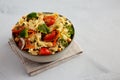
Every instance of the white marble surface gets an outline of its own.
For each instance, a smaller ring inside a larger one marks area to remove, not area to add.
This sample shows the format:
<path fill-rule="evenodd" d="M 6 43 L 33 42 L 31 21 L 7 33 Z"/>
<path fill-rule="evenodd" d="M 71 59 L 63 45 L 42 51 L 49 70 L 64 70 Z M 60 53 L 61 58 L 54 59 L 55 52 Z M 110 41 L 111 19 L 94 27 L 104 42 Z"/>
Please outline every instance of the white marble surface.
<path fill-rule="evenodd" d="M 118 76 L 118 74 L 111 75 L 111 73 L 120 73 L 120 43 L 120 1 L 118 0 L 0 0 L 0 51 L 0 80 L 49 80 L 81 80 L 97 80 L 97 78 L 99 78 L 98 80 L 104 80 L 105 76 L 108 77 L 107 80 L 119 80 L 120 76 Z M 84 54 L 63 64 L 33 77 L 30 77 L 26 74 L 24 69 L 19 60 L 14 54 L 8 45 L 8 40 L 11 36 L 11 29 L 12 27 L 21 16 L 32 11 L 41 11 L 39 12 L 46 11 L 57 12 L 69 18 L 73 23 L 75 27 L 76 31 L 76 35 L 75 39 L 80 46 L 81 46 L 84 51 Z M 96 77 L 93 76 L 99 76 L 102 78 Z M 100 75 L 103 74 L 107 74 L 103 76 Z M 116 76 L 114 78 L 111 76 Z"/>

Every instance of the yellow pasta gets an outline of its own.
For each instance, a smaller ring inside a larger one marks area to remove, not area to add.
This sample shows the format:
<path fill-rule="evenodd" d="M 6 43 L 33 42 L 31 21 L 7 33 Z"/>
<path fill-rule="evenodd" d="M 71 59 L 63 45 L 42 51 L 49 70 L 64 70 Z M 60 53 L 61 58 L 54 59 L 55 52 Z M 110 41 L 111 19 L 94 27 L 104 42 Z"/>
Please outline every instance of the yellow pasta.
<path fill-rule="evenodd" d="M 19 19 L 18 23 L 14 25 L 13 29 L 12 30 L 13 38 L 16 39 L 15 41 L 18 47 L 23 50 L 31 54 L 32 55 L 47 55 L 54 54 L 61 51 L 69 45 L 72 40 L 74 34 L 74 30 L 72 25 L 71 22 L 64 17 L 60 15 L 57 13 L 40 12 L 33 12 L 31 13 L 26 15 Z M 22 38 L 22 42 L 21 40 Z"/>

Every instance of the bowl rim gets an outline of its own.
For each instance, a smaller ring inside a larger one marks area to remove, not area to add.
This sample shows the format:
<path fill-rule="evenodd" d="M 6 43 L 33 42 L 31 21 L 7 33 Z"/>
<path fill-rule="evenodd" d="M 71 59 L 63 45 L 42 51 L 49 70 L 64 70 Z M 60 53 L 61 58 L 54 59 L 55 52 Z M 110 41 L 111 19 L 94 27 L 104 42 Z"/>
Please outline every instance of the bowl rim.
<path fill-rule="evenodd" d="M 54 53 L 56 54 L 44 55 L 33 55 L 28 52 L 24 51 L 19 48 L 14 40 L 13 34 L 12 33 L 12 37 L 16 47 L 22 52 L 31 56 L 42 56 L 46 57 L 49 56 L 56 55 L 61 53 L 69 47 L 72 43 L 74 39 L 75 35 L 75 29 L 73 24 L 69 19 L 65 17 L 72 25 L 74 33 L 72 37 L 72 41 L 68 44 L 69 45 L 62 50 L 62 51 Z M 49 14 L 53 14 L 55 12 L 42 12 L 40 13 Z M 59 16 L 63 17 L 64 16 L 58 13 Z M 29 13 L 28 12 L 28 14 L 29 14 Z"/>

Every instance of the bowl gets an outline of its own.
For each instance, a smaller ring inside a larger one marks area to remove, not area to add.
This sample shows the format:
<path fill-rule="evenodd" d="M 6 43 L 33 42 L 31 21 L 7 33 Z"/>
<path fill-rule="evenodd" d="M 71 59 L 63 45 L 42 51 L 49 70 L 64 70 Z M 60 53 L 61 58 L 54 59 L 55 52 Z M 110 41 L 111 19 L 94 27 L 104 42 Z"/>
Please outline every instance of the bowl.
<path fill-rule="evenodd" d="M 53 52 L 55 51 L 51 50 L 51 47 L 45 46 L 44 45 L 44 44 L 39 46 L 39 49 L 35 48 L 36 49 L 36 53 L 32 54 L 34 53 L 28 51 L 33 50 L 35 50 L 30 48 L 25 49 L 26 44 L 28 44 L 26 41 L 25 43 L 26 39 L 30 40 L 28 39 L 30 39 L 27 33 L 27 37 L 26 36 L 25 30 L 23 30 L 20 32 L 18 33 L 20 34 L 16 33 L 16 30 L 13 30 L 17 28 L 15 27 L 19 25 L 17 24 L 22 24 L 21 20 L 20 21 L 16 23 L 12 30 L 12 36 L 13 40 L 15 43 L 15 45 L 18 49 L 20 53 L 21 55 L 22 53 L 22 56 L 32 61 L 43 63 L 54 61 L 61 58 L 62 56 L 66 55 L 66 54 L 71 47 L 71 45 L 72 45 L 75 33 L 75 30 L 73 25 L 70 20 L 66 18 L 62 15 L 57 13 L 49 12 L 32 12 L 34 15 L 33 14 L 32 16 L 30 15 L 31 13 L 28 14 L 22 17 L 21 19 L 23 19 L 22 18 L 29 22 L 30 22 L 30 20 L 32 17 L 33 16 L 34 16 L 35 18 L 31 20 L 37 20 L 38 18 L 37 16 L 36 18 L 35 14 L 36 13 L 40 15 L 43 14 L 46 16 L 49 16 L 53 15 L 58 16 L 60 17 L 61 23 L 58 23 L 58 25 L 62 23 L 62 19 L 63 19 L 65 19 L 65 20 L 67 23 L 67 24 L 68 28 L 70 27 L 68 25 L 71 25 L 72 29 L 71 32 L 73 33 L 66 36 L 69 38 L 64 40 L 66 43 L 67 41 L 67 46 L 65 47 L 63 47 L 63 44 L 61 47 L 62 41 L 58 41 L 62 39 L 61 38 L 60 36 L 62 36 L 62 37 L 65 35 L 62 35 L 65 28 L 63 28 L 61 32 L 58 30 L 60 29 L 58 28 L 57 28 L 54 30 L 50 30 L 52 31 L 47 33 L 49 34 L 43 33 L 42 32 L 42 31 L 35 32 L 37 33 L 35 34 L 40 33 L 41 33 L 43 37 L 43 40 L 41 37 L 41 42 L 42 40 L 46 43 L 45 44 L 49 42 L 54 42 L 55 38 L 53 37 L 54 38 L 50 40 L 46 40 L 46 35 L 50 34 L 48 35 L 52 34 L 52 32 L 56 30 L 56 31 L 58 31 L 61 33 L 60 34 L 60 35 L 56 41 L 57 41 L 54 47 L 54 43 L 52 46 L 53 49 L 56 46 L 58 45 L 58 49 L 62 48 L 61 49 L 63 50 Z M 42 47 L 49 49 L 50 49 L 51 54 L 43 54 L 44 52 L 42 54 L 41 48 L 44 48 Z M 47 28 L 51 28 L 57 24 L 57 19 L 59 22 L 59 18 L 57 16 L 56 21 L 54 24 L 48 24 L 48 23 L 44 21 L 44 23 L 49 27 Z M 29 16 L 29 19 L 28 20 L 24 18 L 26 17 L 25 16 Z M 68 31 L 68 33 L 70 33 L 70 29 L 69 28 Z M 31 44 L 36 44 L 33 42 L 31 42 Z M 25 26 L 25 24 L 23 20 L 24 25 L 21 26 Z M 70 38 L 72 40 L 67 40 Z M 24 35 L 22 34 L 23 32 L 24 34 Z M 22 46 L 19 45 L 23 44 L 22 45 Z M 63 20 L 63 22 L 65 21 Z M 64 24 L 66 24 L 65 22 Z M 70 24 L 68 24 L 69 22 Z M 23 45 L 24 43 L 24 47 Z M 21 34 L 23 35 L 20 35 Z M 54 41 L 51 41 L 52 40 Z"/>

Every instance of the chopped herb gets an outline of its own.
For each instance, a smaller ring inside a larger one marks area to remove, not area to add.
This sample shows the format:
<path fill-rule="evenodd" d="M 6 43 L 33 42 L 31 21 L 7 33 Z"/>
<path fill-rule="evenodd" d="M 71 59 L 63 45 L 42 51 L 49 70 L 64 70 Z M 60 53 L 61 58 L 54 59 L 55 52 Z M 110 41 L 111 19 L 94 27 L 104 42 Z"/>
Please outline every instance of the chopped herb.
<path fill-rule="evenodd" d="M 74 30 L 72 25 L 69 25 L 65 27 L 69 30 L 68 31 L 67 36 L 70 37 L 72 37 L 74 33 Z"/>
<path fill-rule="evenodd" d="M 65 47 L 69 46 L 68 45 L 68 42 L 67 41 L 63 39 L 59 39 L 60 44 Z"/>
<path fill-rule="evenodd" d="M 27 38 L 28 36 L 28 29 L 24 28 L 26 29 L 23 29 L 20 33 L 20 37 L 22 37 Z"/>
<path fill-rule="evenodd" d="M 35 18 L 36 20 L 38 18 L 37 13 L 33 12 L 27 15 L 27 17 L 28 20 L 31 19 Z"/>
<path fill-rule="evenodd" d="M 49 33 L 50 30 L 49 29 L 46 24 L 43 24 L 38 26 L 38 30 L 42 33 L 46 33 L 45 34 Z"/>

